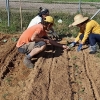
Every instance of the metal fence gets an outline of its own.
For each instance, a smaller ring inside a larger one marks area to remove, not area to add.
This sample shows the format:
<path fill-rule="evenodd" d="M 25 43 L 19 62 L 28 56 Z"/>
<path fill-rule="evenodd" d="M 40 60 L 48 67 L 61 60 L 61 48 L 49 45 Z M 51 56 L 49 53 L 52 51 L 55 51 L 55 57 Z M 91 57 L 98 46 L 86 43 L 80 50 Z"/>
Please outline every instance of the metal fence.
<path fill-rule="evenodd" d="M 0 11 L 2 10 L 7 11 L 8 26 L 10 25 L 9 21 L 10 19 L 9 12 L 19 12 L 20 14 L 20 19 L 22 20 L 23 17 L 25 12 L 29 12 L 32 13 L 37 12 L 38 14 L 39 7 L 41 7 L 49 9 L 50 13 L 67 13 L 74 14 L 78 12 L 93 14 L 99 9 L 100 9 L 100 2 L 82 2 L 82 0 L 78 0 L 77 2 L 69 2 L 72 0 L 66 1 L 68 2 L 62 1 L 54 1 L 51 3 L 50 4 L 49 0 L 47 1 L 49 2 L 44 2 L 41 0 L 0 0 Z M 21 20 L 21 28 L 23 23 Z"/>
<path fill-rule="evenodd" d="M 0 7 L 2 8 L 6 8 L 6 2 L 4 1 L 9 1 L 9 4 L 10 10 L 15 10 L 16 12 L 19 8 L 20 10 L 20 5 L 23 11 L 30 11 L 28 12 L 33 11 L 38 11 L 38 8 L 42 6 L 42 7 L 47 8 L 51 11 L 49 12 L 62 12 L 67 13 L 65 12 L 75 13 L 79 10 L 83 10 L 81 11 L 89 13 L 94 13 L 96 10 L 100 8 L 100 2 L 82 2 L 82 0 L 80 0 L 76 2 L 69 2 L 71 1 L 67 2 L 69 1 L 65 2 L 63 1 L 57 2 L 57 1 L 50 3 L 47 2 L 47 3 L 40 0 L 15 0 L 17 1 L 11 0 L 7 0 L 3 1 L 5 0 L 0 0 Z"/>

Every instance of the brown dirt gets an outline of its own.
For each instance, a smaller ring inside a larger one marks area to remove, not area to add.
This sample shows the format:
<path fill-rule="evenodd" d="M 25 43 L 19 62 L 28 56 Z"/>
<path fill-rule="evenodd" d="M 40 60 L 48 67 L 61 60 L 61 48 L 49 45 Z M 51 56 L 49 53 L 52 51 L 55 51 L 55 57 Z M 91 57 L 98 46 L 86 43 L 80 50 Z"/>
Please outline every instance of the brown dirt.
<path fill-rule="evenodd" d="M 97 58 L 96 55 L 91 55 L 88 53 L 88 49 L 85 49 L 86 46 L 83 46 L 84 50 L 80 52 L 76 52 L 77 46 L 73 48 L 74 49 L 69 51 L 63 50 L 61 48 L 48 45 L 46 50 L 41 54 L 37 55 L 35 61 L 34 59 L 35 64 L 35 68 L 31 69 L 26 68 L 23 64 L 23 59 L 24 55 L 17 52 L 16 43 L 13 38 L 17 38 L 19 37 L 18 33 L 17 35 L 0 34 L 0 85 L 0 100 L 100 100 L 100 58 Z M 67 40 L 67 38 L 63 38 L 60 42 L 65 44 Z M 3 41 L 6 40 L 8 41 Z"/>

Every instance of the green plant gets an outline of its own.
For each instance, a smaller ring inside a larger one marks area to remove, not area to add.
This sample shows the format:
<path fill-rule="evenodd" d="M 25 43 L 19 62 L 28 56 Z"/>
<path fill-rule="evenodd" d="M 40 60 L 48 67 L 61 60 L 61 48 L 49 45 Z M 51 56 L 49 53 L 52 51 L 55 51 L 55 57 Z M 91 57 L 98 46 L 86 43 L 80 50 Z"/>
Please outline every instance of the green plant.
<path fill-rule="evenodd" d="M 52 3 L 53 0 L 43 0 L 43 2 L 48 3 Z"/>
<path fill-rule="evenodd" d="M 14 77 L 8 77 L 5 79 L 7 83 L 11 86 L 12 86 L 11 81 L 12 83 L 12 78 Z"/>
<path fill-rule="evenodd" d="M 27 12 L 27 11 L 22 13 L 22 31 L 21 29 L 21 25 L 20 16 L 19 12 L 10 11 L 10 26 L 7 26 L 8 22 L 7 18 L 7 14 L 5 10 L 0 10 L 0 31 L 6 33 L 11 33 L 9 34 L 15 33 L 19 33 L 25 30 L 27 27 L 32 18 L 34 18 L 36 16 L 37 12 L 33 11 L 34 12 Z M 74 16 L 78 13 L 74 14 L 66 13 L 58 12 L 60 13 L 51 13 L 51 14 L 54 18 L 54 30 L 61 36 L 69 36 L 68 34 L 71 34 L 69 35 L 75 37 L 76 37 L 78 33 L 79 29 L 75 27 L 71 28 L 68 28 L 68 27 L 73 21 Z M 98 16 L 95 16 L 94 19 L 99 22 L 100 22 L 100 18 L 99 20 L 100 15 L 98 13 Z M 60 19 L 62 20 L 62 23 L 58 23 L 59 18 Z M 93 16 L 88 14 L 87 14 L 83 14 L 87 16 Z M 14 8 L 13 10 L 15 10 Z"/>
<path fill-rule="evenodd" d="M 77 56 L 72 56 L 72 59 L 75 60 L 77 59 Z M 76 64 L 75 67 L 78 67 Z"/>
<path fill-rule="evenodd" d="M 81 88 L 79 91 L 80 93 L 84 93 L 85 91 L 85 87 Z"/>
<path fill-rule="evenodd" d="M 10 93 L 6 93 L 2 96 L 4 100 L 8 100 L 7 97 L 9 94 L 10 96 Z"/>
<path fill-rule="evenodd" d="M 100 52 L 97 52 L 96 55 L 96 57 L 100 58 Z"/>

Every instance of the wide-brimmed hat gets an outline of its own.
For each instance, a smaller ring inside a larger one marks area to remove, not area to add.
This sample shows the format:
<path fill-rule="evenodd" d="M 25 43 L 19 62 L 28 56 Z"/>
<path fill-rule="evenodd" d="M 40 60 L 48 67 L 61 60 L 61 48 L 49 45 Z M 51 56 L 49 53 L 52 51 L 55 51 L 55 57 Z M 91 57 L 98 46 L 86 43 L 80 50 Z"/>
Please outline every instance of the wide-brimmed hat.
<path fill-rule="evenodd" d="M 87 20 L 89 18 L 87 17 L 83 17 L 83 15 L 79 14 L 74 17 L 74 22 L 70 25 L 75 26 Z"/>

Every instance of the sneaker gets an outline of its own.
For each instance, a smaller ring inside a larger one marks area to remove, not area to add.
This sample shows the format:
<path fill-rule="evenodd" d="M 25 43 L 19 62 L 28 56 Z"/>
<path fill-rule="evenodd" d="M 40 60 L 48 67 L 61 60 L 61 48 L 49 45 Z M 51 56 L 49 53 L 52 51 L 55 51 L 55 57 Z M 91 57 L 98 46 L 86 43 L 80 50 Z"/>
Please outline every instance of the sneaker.
<path fill-rule="evenodd" d="M 95 51 L 90 51 L 89 54 L 95 54 L 97 52 Z"/>
<path fill-rule="evenodd" d="M 34 66 L 34 65 L 31 61 L 31 60 L 26 57 L 25 57 L 23 61 L 24 65 L 29 68 L 33 68 Z"/>
<path fill-rule="evenodd" d="M 89 54 L 95 54 L 97 50 L 97 46 L 95 44 L 94 46 L 90 46 L 89 48 L 90 50 Z"/>

